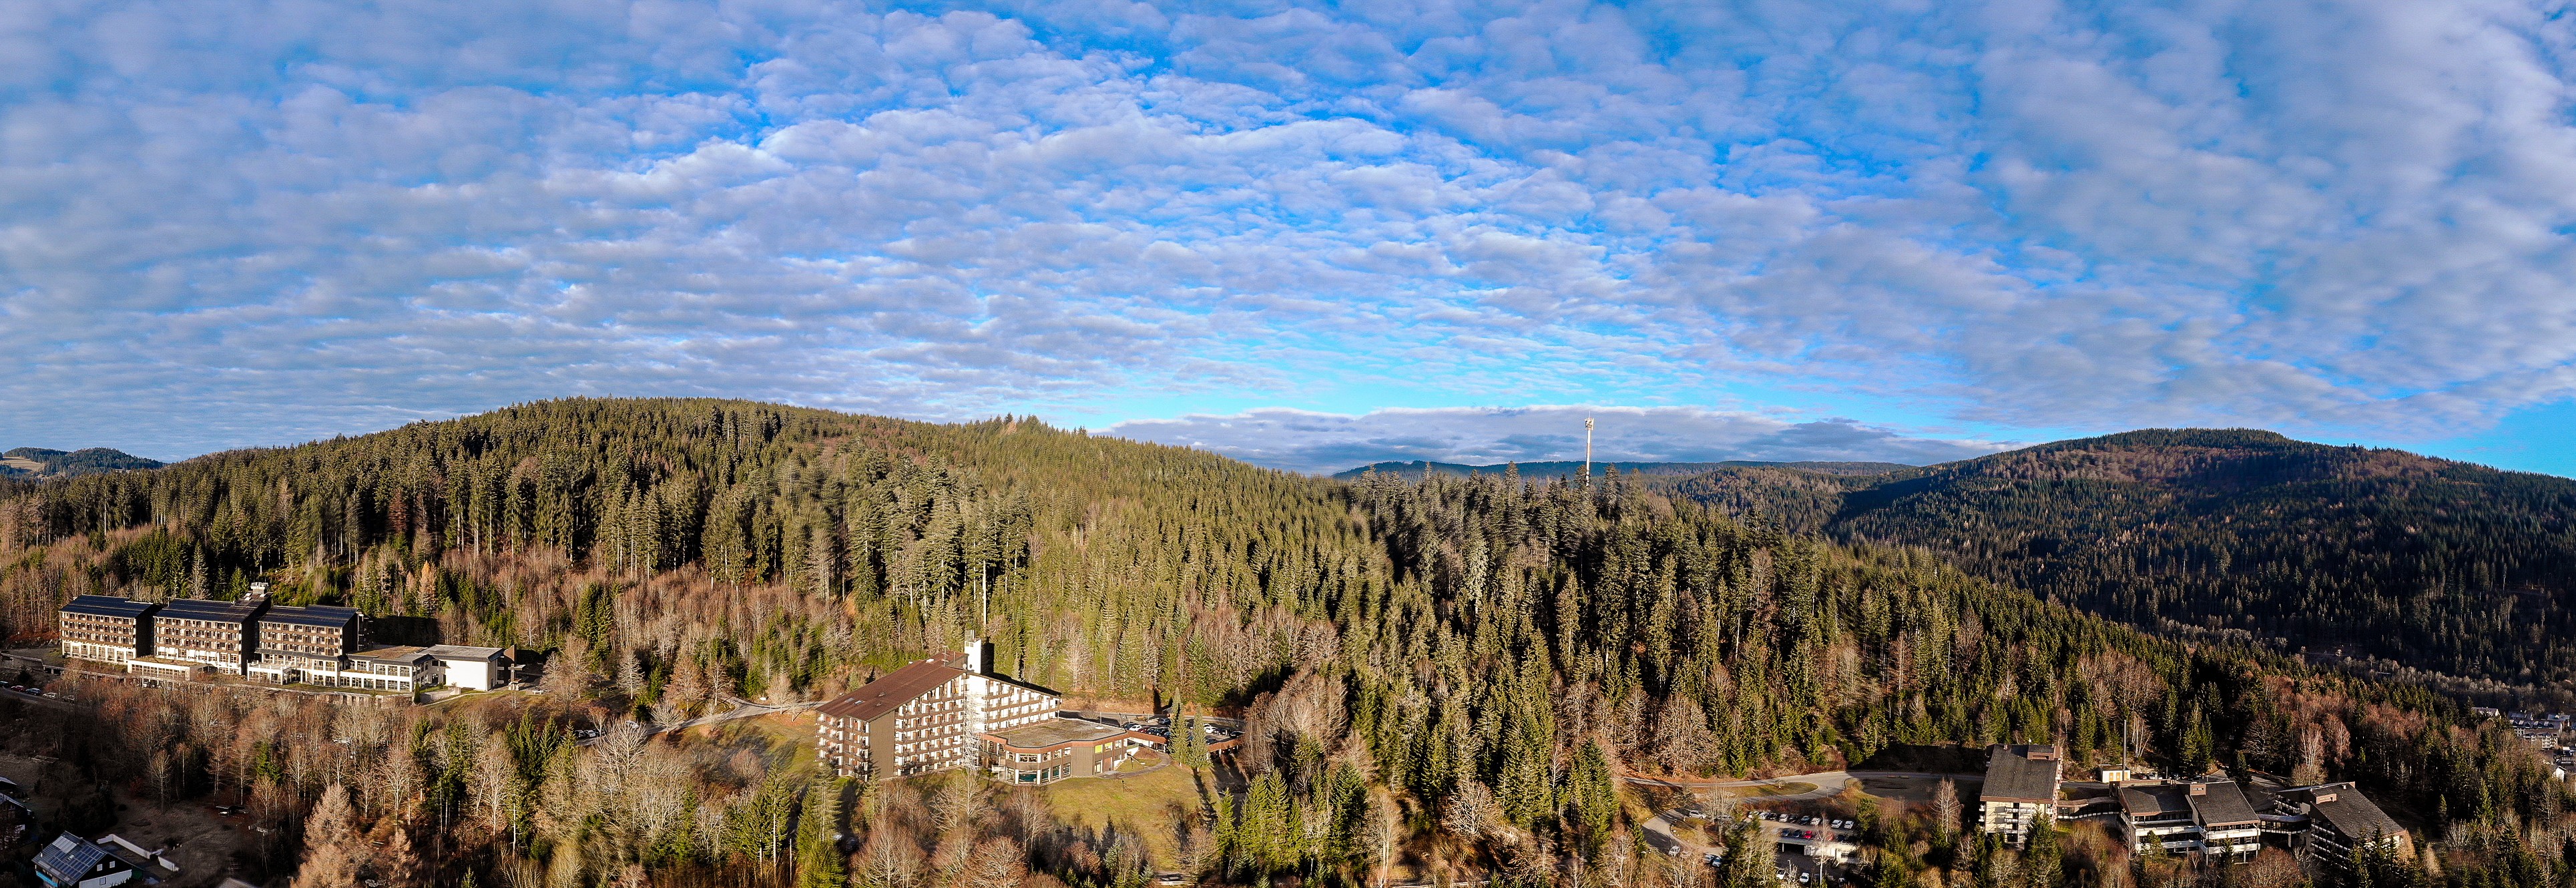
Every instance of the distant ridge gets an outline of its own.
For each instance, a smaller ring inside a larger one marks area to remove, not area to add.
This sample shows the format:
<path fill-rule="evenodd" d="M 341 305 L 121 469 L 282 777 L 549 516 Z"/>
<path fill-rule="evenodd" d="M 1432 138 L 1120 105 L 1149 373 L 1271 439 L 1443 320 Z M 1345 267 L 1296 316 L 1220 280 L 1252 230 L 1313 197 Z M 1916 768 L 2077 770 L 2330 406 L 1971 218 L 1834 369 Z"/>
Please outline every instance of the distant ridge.
<path fill-rule="evenodd" d="M 1923 548 L 1989 579 L 2151 630 L 2179 626 L 2273 640 L 2285 649 L 2334 650 L 2451 675 L 2576 689 L 2576 479 L 2508 471 L 2388 449 L 2330 446 L 2251 429 L 2148 429 L 2049 444 L 1866 478 L 1736 467 L 1669 481 L 1672 491 L 1730 513 L 1756 516 L 1787 531 Z"/>
<path fill-rule="evenodd" d="M 1662 462 L 1604 461 L 1591 463 L 1594 475 L 1605 475 L 1613 468 L 1624 474 L 1691 476 L 1729 468 L 1781 468 L 1837 476 L 1871 476 L 1916 468 L 1900 463 L 1809 461 L 1784 462 L 1740 461 L 1710 462 Z M 1331 477 L 1348 481 L 1371 471 L 1417 480 L 1432 472 L 1451 475 L 1502 474 L 1516 465 L 1524 477 L 1564 477 L 1582 474 L 1582 461 L 1550 461 L 1480 465 L 1459 464 L 1416 460 L 1378 462 L 1336 473 Z"/>
<path fill-rule="evenodd" d="M 160 468 L 165 464 L 159 461 L 135 456 L 111 448 L 88 448 L 76 451 L 68 451 L 31 447 L 20 447 L 0 453 L 0 477 L 65 477 L 102 472 Z"/>

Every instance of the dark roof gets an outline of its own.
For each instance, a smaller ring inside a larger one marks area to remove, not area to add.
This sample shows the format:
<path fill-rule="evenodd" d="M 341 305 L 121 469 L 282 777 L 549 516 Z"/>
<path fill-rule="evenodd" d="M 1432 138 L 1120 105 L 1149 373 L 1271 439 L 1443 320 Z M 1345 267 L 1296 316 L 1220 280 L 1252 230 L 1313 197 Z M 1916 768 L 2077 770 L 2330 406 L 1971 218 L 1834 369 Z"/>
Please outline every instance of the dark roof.
<path fill-rule="evenodd" d="M 2184 787 L 2171 784 L 2133 785 L 2120 786 L 2119 792 L 2121 807 L 2132 820 L 2182 818 L 2192 815 L 2192 807 Z"/>
<path fill-rule="evenodd" d="M 2059 761 L 2054 758 L 2055 749 L 2048 746 L 2015 746 L 1995 745 L 1991 750 L 1989 766 L 1980 796 L 1984 800 L 2054 803 L 2057 791 Z M 2048 757 L 2032 758 L 2034 754 Z"/>
<path fill-rule="evenodd" d="M 873 721 L 903 704 L 911 701 L 966 673 L 942 661 L 926 661 L 913 662 L 866 685 L 829 702 L 819 709 L 823 715 L 840 718 L 854 718 L 860 721 Z"/>
<path fill-rule="evenodd" d="M 232 602 L 203 599 L 177 599 L 164 603 L 160 613 L 163 617 L 228 622 L 243 622 L 258 614 L 266 607 L 263 601 Z"/>
<path fill-rule="evenodd" d="M 435 658 L 429 649 L 416 646 L 383 646 L 355 652 L 353 658 L 383 662 L 416 664 Z"/>
<path fill-rule="evenodd" d="M 496 660 L 503 659 L 503 649 L 494 647 L 485 647 L 454 645 L 437 645 L 426 648 L 427 652 L 437 658 L 444 660 Z"/>
<path fill-rule="evenodd" d="M 38 854 L 33 863 L 38 871 L 59 884 L 76 884 L 84 879 L 108 854 L 104 848 L 66 831 Z"/>
<path fill-rule="evenodd" d="M 346 628 L 359 616 L 359 612 L 349 608 L 329 606 L 278 606 L 272 608 L 259 619 L 263 623 L 273 623 L 331 628 Z"/>
<path fill-rule="evenodd" d="M 148 615 L 158 607 L 156 603 L 140 602 L 121 597 L 90 595 L 81 595 L 72 599 L 61 608 L 63 612 L 130 619 Z"/>
<path fill-rule="evenodd" d="M 2284 796 L 2298 802 L 2310 804 L 2312 817 L 2325 823 L 2342 836 L 2356 840 L 2402 835 L 2406 831 L 2362 793 L 2355 784 L 2347 782 L 2302 788 L 2285 792 Z"/>
<path fill-rule="evenodd" d="M 2249 803 L 2245 794 L 2233 780 L 2205 782 L 2203 795 L 2186 795 L 2199 823 L 2211 827 L 2259 823 L 2260 819 Z"/>

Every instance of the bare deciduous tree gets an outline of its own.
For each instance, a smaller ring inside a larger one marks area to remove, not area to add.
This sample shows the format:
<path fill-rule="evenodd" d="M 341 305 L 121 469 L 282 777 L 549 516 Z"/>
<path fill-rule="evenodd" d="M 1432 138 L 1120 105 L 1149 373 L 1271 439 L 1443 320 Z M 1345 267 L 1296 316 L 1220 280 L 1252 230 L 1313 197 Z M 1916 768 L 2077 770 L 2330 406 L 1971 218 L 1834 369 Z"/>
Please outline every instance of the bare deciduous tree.
<path fill-rule="evenodd" d="M 1007 838 L 995 838 L 986 840 L 975 847 L 960 875 L 958 884 L 971 888 L 1016 888 L 1026 876 L 1025 856 L 1018 844 Z"/>
<path fill-rule="evenodd" d="M 854 875 L 858 884 L 873 888 L 916 888 L 921 884 L 922 864 L 919 852 L 908 839 L 895 830 L 880 830 L 874 832 L 860 854 L 860 864 Z"/>
<path fill-rule="evenodd" d="M 1945 834 L 1958 828 L 1961 822 L 1962 805 L 1954 781 L 1945 777 L 1939 782 L 1934 791 L 1932 802 L 1937 828 Z"/>

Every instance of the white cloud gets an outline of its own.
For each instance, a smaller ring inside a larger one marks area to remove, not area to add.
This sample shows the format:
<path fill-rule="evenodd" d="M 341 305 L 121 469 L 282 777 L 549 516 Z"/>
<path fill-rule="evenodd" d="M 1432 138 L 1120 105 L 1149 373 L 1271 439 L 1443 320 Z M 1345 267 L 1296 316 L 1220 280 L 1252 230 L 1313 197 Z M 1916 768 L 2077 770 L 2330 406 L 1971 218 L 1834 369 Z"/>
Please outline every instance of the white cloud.
<path fill-rule="evenodd" d="M 1112 415 L 1221 390 L 1227 403 L 1395 387 L 1447 401 L 1579 400 L 1610 390 L 1677 404 L 1734 380 L 1928 401 L 1953 416 L 2012 428 L 2254 423 L 2306 430 L 2442 431 L 2576 393 L 2576 132 L 2568 123 L 2571 24 L 2531 4 L 1970 3 L 1488 7 L 1435 1 L 1351 10 L 1291 2 L 1252 13 L 1128 3 L 1003 3 L 911 10 L 788 0 L 706 2 L 88 3 L 38 0 L 1 12 L 0 260 L 0 439 L 119 444 L 162 455 L 289 440 L 569 393 L 724 394 L 941 418 L 1027 410 Z"/>

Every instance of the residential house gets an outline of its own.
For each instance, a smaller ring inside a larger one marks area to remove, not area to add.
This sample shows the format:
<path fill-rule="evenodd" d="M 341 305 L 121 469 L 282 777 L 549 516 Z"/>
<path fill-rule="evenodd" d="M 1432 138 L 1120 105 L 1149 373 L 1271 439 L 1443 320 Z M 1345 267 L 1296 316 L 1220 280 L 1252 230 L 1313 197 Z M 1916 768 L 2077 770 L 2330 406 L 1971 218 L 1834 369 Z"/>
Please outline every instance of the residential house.
<path fill-rule="evenodd" d="M 1978 825 L 1981 832 L 2002 834 L 2008 844 L 2019 848 L 2027 838 L 2034 823 L 2042 816 L 2053 816 L 2062 777 L 2063 761 L 2056 747 L 2049 745 L 1997 745 L 1991 747 L 1988 769 L 1979 800 Z"/>
<path fill-rule="evenodd" d="M 113 833 L 93 842 L 66 831 L 39 853 L 31 864 L 41 883 L 52 888 L 108 888 L 141 878 L 148 882 L 176 874 L 180 868 L 156 852 L 145 850 Z"/>

